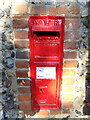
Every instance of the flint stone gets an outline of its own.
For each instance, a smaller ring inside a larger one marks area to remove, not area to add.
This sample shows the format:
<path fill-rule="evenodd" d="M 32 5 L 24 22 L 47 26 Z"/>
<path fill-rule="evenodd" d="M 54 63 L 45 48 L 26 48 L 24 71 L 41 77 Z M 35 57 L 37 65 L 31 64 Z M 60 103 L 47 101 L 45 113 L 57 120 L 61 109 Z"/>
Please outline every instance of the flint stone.
<path fill-rule="evenodd" d="M 2 54 L 6 57 L 4 58 L 10 58 L 11 56 L 11 52 L 10 51 L 6 51 Z"/>
<path fill-rule="evenodd" d="M 17 109 L 19 108 L 18 104 L 14 104 L 14 108 Z"/>
<path fill-rule="evenodd" d="M 13 94 L 8 94 L 7 97 L 8 95 L 8 100 L 13 100 L 14 96 Z"/>
<path fill-rule="evenodd" d="M 82 39 L 83 38 L 86 38 L 87 36 L 86 32 L 84 30 L 81 34 Z"/>
<path fill-rule="evenodd" d="M 81 33 L 81 37 L 83 38 L 87 37 L 88 31 L 88 29 L 84 26 L 83 28 L 82 26 Z"/>
<path fill-rule="evenodd" d="M 1 21 L 0 19 L 0 26 L 3 27 L 4 27 L 4 21 Z"/>
<path fill-rule="evenodd" d="M 3 116 L 3 110 L 1 110 L 0 113 L 0 117 L 2 120 Z"/>
<path fill-rule="evenodd" d="M 86 115 L 90 115 L 90 106 L 84 106 L 83 109 L 83 114 Z"/>
<path fill-rule="evenodd" d="M 87 86 L 87 98 L 90 104 L 90 86 Z"/>
<path fill-rule="evenodd" d="M 6 88 L 10 87 L 12 83 L 11 80 L 6 80 L 5 82 L 5 86 Z"/>
<path fill-rule="evenodd" d="M 0 110 L 2 110 L 2 104 L 0 102 Z"/>
<path fill-rule="evenodd" d="M 7 90 L 7 88 L 3 87 L 0 92 L 2 91 L 2 94 L 6 94 Z"/>
<path fill-rule="evenodd" d="M 77 110 L 75 110 L 76 114 L 80 114 L 81 112 Z"/>
<path fill-rule="evenodd" d="M 7 16 L 9 16 L 11 11 L 11 8 L 9 7 L 10 8 L 6 8 L 5 11 Z"/>
<path fill-rule="evenodd" d="M 15 71 L 11 69 L 8 69 L 7 71 L 7 75 L 8 77 L 12 77 L 15 76 Z"/>
<path fill-rule="evenodd" d="M 15 56 L 15 52 L 13 50 L 11 53 L 11 57 L 14 58 Z"/>
<path fill-rule="evenodd" d="M 3 16 L 4 17 L 5 14 L 3 10 L 2 12 L 0 9 L 0 20 Z"/>
<path fill-rule="evenodd" d="M 9 41 L 11 39 L 13 39 L 12 29 L 9 28 L 8 27 L 4 33 L 6 37 L 6 40 Z"/>
<path fill-rule="evenodd" d="M 2 51 L 0 51 L 0 63 L 2 63 L 3 58 Z"/>
<path fill-rule="evenodd" d="M 86 0 L 78 0 L 78 1 L 83 8 L 86 4 Z"/>
<path fill-rule="evenodd" d="M 2 81 L 0 79 L 0 89 L 2 86 Z"/>
<path fill-rule="evenodd" d="M 87 46 L 85 43 L 86 42 L 83 43 L 83 48 L 85 48 L 86 50 Z"/>
<path fill-rule="evenodd" d="M 4 44 L 2 44 L 2 50 L 6 50 L 6 45 Z"/>
<path fill-rule="evenodd" d="M 89 23 L 88 18 L 84 18 L 80 21 L 84 23 L 83 24 L 87 27 L 88 27 L 88 21 Z"/>
<path fill-rule="evenodd" d="M 6 81 L 7 79 L 6 74 L 3 70 L 2 72 L 2 81 Z"/>
<path fill-rule="evenodd" d="M 4 109 L 3 114 L 4 119 L 8 119 L 9 117 L 9 113 L 8 115 L 6 109 L 5 111 Z"/>
<path fill-rule="evenodd" d="M 7 28 L 5 32 L 6 35 L 12 33 L 12 29 L 8 28 Z"/>
<path fill-rule="evenodd" d="M 6 61 L 6 67 L 10 68 L 9 69 L 13 68 L 14 64 L 13 60 L 11 58 L 7 58 Z"/>
<path fill-rule="evenodd" d="M 0 41 L 0 52 L 2 49 L 2 41 Z"/>
<path fill-rule="evenodd" d="M 0 69 L 1 71 L 4 67 L 3 64 L 0 64 Z"/>
<path fill-rule="evenodd" d="M 14 103 L 11 99 L 11 101 L 6 101 L 5 103 L 5 107 L 10 109 L 14 108 Z"/>
<path fill-rule="evenodd" d="M 11 88 L 7 88 L 7 93 L 9 94 L 11 90 Z"/>
<path fill-rule="evenodd" d="M 7 61 L 5 57 L 3 57 L 2 63 L 5 64 L 7 63 Z"/>
<path fill-rule="evenodd" d="M 45 2 L 45 5 L 51 5 L 53 3 L 51 2 Z"/>
<path fill-rule="evenodd" d="M 87 17 L 88 15 L 88 8 L 83 8 L 81 11 L 81 17 Z"/>
<path fill-rule="evenodd" d="M 6 35 L 4 34 L 6 33 L 2 33 L 2 41 L 6 41 L 7 39 Z"/>
<path fill-rule="evenodd" d="M 81 39 L 78 43 L 78 48 L 82 47 L 81 46 L 82 41 Z"/>
<path fill-rule="evenodd" d="M 6 48 L 9 50 L 13 50 L 14 48 L 14 46 L 12 45 L 6 45 Z"/>
<path fill-rule="evenodd" d="M 9 41 L 6 43 L 6 47 L 8 50 L 12 50 L 14 48 L 13 43 L 14 42 Z"/>
<path fill-rule="evenodd" d="M 11 25 L 11 20 L 7 19 L 6 20 L 4 23 L 5 28 L 6 27 L 10 27 Z"/>
<path fill-rule="evenodd" d="M 2 100 L 2 94 L 0 94 L 0 100 Z M 0 104 L 1 104 L 1 103 L 0 102 Z"/>
<path fill-rule="evenodd" d="M 2 99 L 7 100 L 8 96 L 7 98 L 7 94 L 2 94 Z"/>

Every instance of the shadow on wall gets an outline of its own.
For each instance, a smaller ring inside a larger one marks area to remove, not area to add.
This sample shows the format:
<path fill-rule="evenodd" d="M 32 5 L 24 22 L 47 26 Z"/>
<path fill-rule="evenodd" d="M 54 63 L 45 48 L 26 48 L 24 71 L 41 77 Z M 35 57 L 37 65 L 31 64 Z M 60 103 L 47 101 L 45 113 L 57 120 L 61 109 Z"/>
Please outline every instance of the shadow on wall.
<path fill-rule="evenodd" d="M 90 2 L 86 3 L 88 4 L 88 56 L 87 67 L 86 65 L 87 69 L 87 73 L 86 80 L 86 86 L 85 84 L 86 88 L 86 101 L 85 99 L 84 104 L 83 113 L 86 115 L 90 115 Z"/>

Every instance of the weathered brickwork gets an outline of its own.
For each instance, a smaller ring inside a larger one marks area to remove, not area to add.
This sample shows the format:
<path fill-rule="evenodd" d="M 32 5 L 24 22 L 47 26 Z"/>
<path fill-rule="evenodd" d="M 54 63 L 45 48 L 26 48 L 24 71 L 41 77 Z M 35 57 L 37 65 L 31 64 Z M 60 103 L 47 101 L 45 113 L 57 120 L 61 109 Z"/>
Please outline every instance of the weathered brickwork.
<path fill-rule="evenodd" d="M 56 118 L 65 118 L 69 117 L 74 118 L 85 117 L 83 111 L 83 102 L 85 99 L 85 86 L 86 66 L 86 60 L 89 61 L 90 57 L 90 56 L 88 56 L 89 47 L 88 42 L 88 27 L 86 18 L 88 17 L 87 10 L 88 7 L 86 2 L 82 3 L 83 2 L 61 2 L 57 0 L 56 1 L 52 0 L 48 2 L 46 1 L 41 0 L 41 2 L 30 2 L 30 0 L 21 0 L 18 2 L 17 0 L 13 1 L 11 0 L 7 0 L 6 4 L 4 0 L 2 0 L 2 5 L 6 5 L 4 13 L 3 9 L 0 9 L 0 25 L 2 25 L 1 30 L 0 39 L 0 41 L 2 37 L 2 50 L 0 47 L 0 57 L 4 59 L 0 62 L 0 71 L 2 71 L 2 78 L 1 78 L 5 87 L 3 92 L 4 94 L 2 99 L 7 99 L 5 98 L 10 95 L 12 95 L 8 104 L 5 100 L 6 109 L 8 105 L 9 111 L 9 113 L 5 108 L 3 113 L 3 115 L 0 108 L 0 114 L 2 114 L 2 118 Z M 29 25 L 28 20 L 30 15 L 46 15 L 61 16 L 65 16 L 65 27 L 64 44 L 63 67 L 62 79 L 61 94 L 60 99 L 61 103 L 61 107 L 60 110 L 32 110 L 31 88 L 30 69 L 30 62 L 29 33 Z M 10 109 L 14 115 L 9 115 Z M 10 92 L 11 93 L 6 94 L 5 92 L 6 90 Z M 87 62 L 87 66 L 89 66 L 90 68 L 89 62 Z M 2 61 L 3 61 L 3 65 L 2 67 L 1 65 Z M 9 18 L 9 22 L 8 23 L 7 17 Z M 90 71 L 86 73 L 88 75 Z M 10 8 L 11 4 L 13 6 Z M 6 19 L 5 23 L 3 21 Z M 3 53 L 3 57 L 2 56 L 2 52 Z M 4 24 L 4 29 L 3 27 Z M 0 84 L 1 86 L 1 81 Z"/>

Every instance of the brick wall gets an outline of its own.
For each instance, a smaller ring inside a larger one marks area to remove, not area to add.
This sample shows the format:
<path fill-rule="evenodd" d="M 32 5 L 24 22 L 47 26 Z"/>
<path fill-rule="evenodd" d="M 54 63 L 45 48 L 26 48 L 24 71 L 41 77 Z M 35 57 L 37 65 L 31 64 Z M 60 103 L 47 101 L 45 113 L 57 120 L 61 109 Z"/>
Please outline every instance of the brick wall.
<path fill-rule="evenodd" d="M 64 117 L 70 115 L 72 111 L 75 108 L 73 107 L 74 101 L 74 85 L 76 78 L 77 60 L 78 42 L 80 39 L 80 24 L 81 26 L 80 17 L 80 4 L 76 3 L 78 2 L 72 3 L 57 3 L 60 5 L 54 5 L 50 3 L 50 5 L 40 4 L 35 4 L 24 2 L 20 2 L 19 4 L 14 2 L 14 6 L 12 11 L 13 19 L 13 26 L 14 42 L 16 54 L 15 64 L 16 68 L 16 73 L 18 88 L 19 93 L 18 95 L 19 105 L 19 109 L 23 111 L 24 111 L 25 117 L 31 117 L 41 118 Z M 40 110 L 38 111 L 32 110 L 31 105 L 32 104 L 31 97 L 30 68 L 29 51 L 30 53 L 29 44 L 29 28 L 28 19 L 30 15 L 44 15 L 65 16 L 65 29 L 64 48 L 63 67 L 62 83 L 61 96 L 61 106 L 60 110 Z"/>

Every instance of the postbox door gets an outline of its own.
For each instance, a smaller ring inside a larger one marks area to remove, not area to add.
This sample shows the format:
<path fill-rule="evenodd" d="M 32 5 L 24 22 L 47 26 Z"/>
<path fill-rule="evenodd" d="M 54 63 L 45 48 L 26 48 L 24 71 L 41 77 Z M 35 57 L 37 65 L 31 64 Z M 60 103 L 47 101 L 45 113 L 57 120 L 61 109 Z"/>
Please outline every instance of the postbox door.
<path fill-rule="evenodd" d="M 42 65 L 37 64 L 39 65 L 35 65 L 33 68 L 35 71 L 34 75 L 35 77 L 36 78 L 32 79 L 32 82 L 34 87 L 32 87 L 33 95 L 32 97 L 33 101 L 33 109 L 59 109 L 59 107 L 58 107 L 60 103 L 59 99 L 58 98 L 59 95 L 58 95 L 60 92 L 58 90 L 60 86 L 59 87 L 60 82 L 59 84 L 58 81 L 57 82 L 59 75 L 58 77 L 59 73 L 58 66 L 57 64 L 52 65 L 48 64 Z"/>
<path fill-rule="evenodd" d="M 32 109 L 59 109 L 60 107 L 60 95 L 61 79 L 62 71 L 63 53 L 63 45 L 64 27 L 64 18 L 62 17 L 44 16 L 30 16 L 29 20 L 30 38 L 30 69 L 31 81 L 32 99 Z"/>

